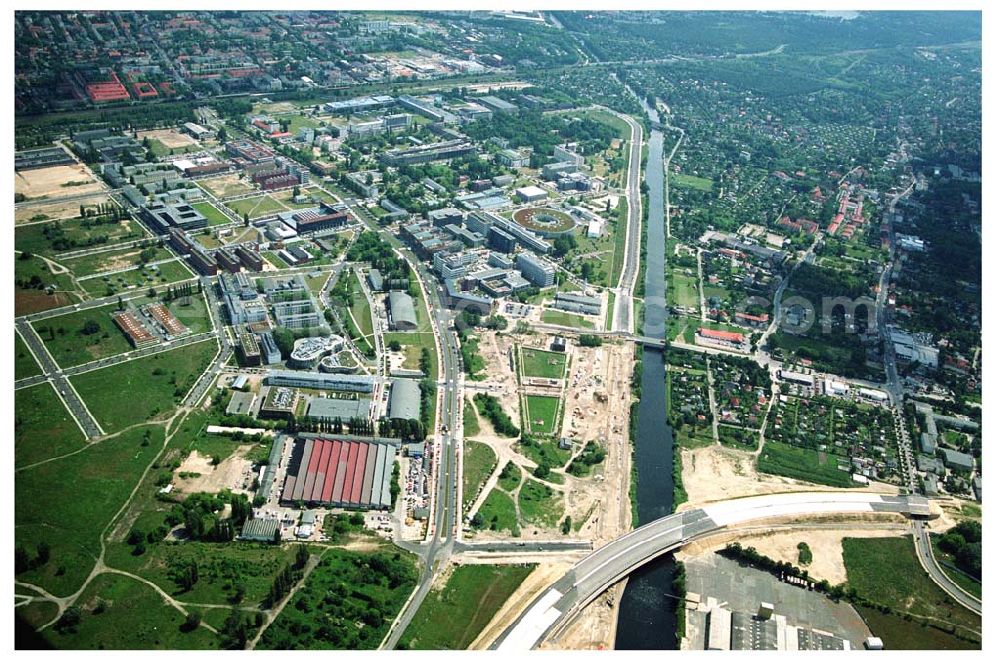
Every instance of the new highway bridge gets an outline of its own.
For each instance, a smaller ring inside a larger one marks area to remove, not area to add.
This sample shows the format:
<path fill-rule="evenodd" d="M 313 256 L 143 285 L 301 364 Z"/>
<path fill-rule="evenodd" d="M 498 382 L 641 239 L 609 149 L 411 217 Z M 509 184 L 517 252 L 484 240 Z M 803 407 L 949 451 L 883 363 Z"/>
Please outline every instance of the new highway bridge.
<path fill-rule="evenodd" d="M 490 647 L 496 650 L 528 650 L 536 647 L 606 589 L 649 561 L 693 541 L 710 535 L 728 526 L 758 520 L 799 515 L 881 513 L 898 513 L 916 520 L 931 518 L 931 512 L 927 499 L 920 496 L 896 496 L 857 492 L 802 492 L 751 497 L 724 501 L 671 515 L 650 523 L 605 545 L 574 565 L 564 576 L 542 592 Z"/>

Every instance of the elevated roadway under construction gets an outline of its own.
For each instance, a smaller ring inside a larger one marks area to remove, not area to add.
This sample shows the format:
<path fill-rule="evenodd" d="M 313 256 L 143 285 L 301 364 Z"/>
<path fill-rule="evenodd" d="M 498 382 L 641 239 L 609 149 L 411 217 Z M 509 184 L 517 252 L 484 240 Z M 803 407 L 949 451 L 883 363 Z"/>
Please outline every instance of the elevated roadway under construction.
<path fill-rule="evenodd" d="M 695 540 L 706 537 L 726 527 L 751 521 L 780 517 L 825 514 L 896 513 L 917 520 L 933 518 L 927 498 L 919 496 L 896 496 L 857 492 L 803 492 L 750 497 L 724 501 L 671 515 L 650 523 L 607 544 L 581 560 L 549 588 L 545 589 L 497 639 L 490 647 L 496 650 L 528 650 L 536 647 L 606 589 L 646 563 Z"/>

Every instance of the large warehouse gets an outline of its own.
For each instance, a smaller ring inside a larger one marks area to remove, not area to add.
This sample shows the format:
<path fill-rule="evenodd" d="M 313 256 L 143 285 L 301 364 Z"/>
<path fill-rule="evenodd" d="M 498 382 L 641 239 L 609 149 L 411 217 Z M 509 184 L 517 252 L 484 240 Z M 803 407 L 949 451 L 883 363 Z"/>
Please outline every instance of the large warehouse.
<path fill-rule="evenodd" d="M 323 437 L 306 437 L 301 440 L 297 440 L 289 464 L 282 496 L 282 503 L 296 503 L 300 501 L 309 504 L 366 509 L 388 509 L 391 505 L 390 485 L 396 449 L 395 444 L 383 442 L 360 442 L 353 439 L 327 439 Z"/>

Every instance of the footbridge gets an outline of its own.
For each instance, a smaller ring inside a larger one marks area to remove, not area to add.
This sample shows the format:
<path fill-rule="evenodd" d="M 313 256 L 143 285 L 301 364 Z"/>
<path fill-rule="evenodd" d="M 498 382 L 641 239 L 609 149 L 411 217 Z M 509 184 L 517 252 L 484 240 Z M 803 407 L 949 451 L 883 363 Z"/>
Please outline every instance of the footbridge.
<path fill-rule="evenodd" d="M 578 562 L 560 579 L 540 594 L 490 647 L 497 650 L 528 650 L 538 647 L 541 642 L 561 627 L 587 604 L 612 585 L 643 565 L 690 542 L 710 535 L 728 526 L 765 519 L 801 515 L 877 513 L 898 513 L 913 519 L 927 519 L 933 517 L 927 499 L 920 496 L 896 496 L 857 492 L 803 492 L 750 497 L 724 501 L 671 515 L 650 523 L 607 544 Z"/>

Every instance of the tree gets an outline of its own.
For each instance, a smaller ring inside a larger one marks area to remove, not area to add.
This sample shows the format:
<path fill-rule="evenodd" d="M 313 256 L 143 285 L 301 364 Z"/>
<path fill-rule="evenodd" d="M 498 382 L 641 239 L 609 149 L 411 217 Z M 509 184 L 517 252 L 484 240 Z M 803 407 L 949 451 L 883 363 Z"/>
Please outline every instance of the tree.
<path fill-rule="evenodd" d="M 84 335 L 95 335 L 101 331 L 101 327 L 99 323 L 91 319 L 85 321 L 81 331 Z"/>
<path fill-rule="evenodd" d="M 549 475 L 551 471 L 550 467 L 547 463 L 543 461 L 537 465 L 533 473 L 536 478 L 542 479 L 546 479 Z"/>
<path fill-rule="evenodd" d="M 185 620 L 180 629 L 184 632 L 191 632 L 198 628 L 201 624 L 202 617 L 200 611 L 195 610 L 187 614 Z"/>

